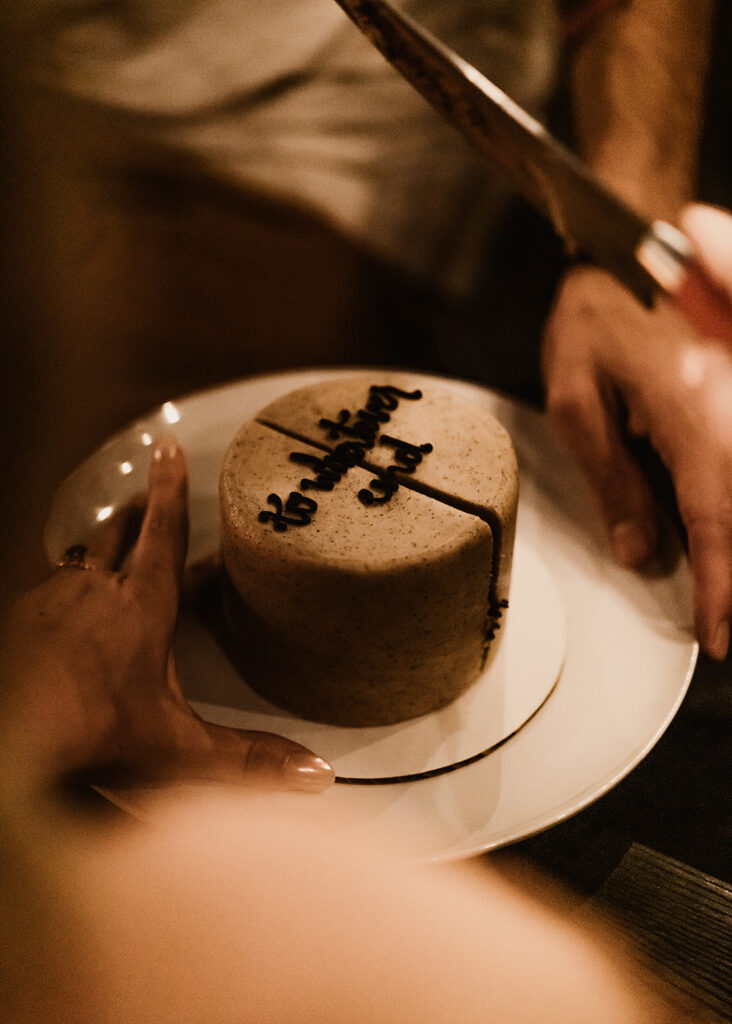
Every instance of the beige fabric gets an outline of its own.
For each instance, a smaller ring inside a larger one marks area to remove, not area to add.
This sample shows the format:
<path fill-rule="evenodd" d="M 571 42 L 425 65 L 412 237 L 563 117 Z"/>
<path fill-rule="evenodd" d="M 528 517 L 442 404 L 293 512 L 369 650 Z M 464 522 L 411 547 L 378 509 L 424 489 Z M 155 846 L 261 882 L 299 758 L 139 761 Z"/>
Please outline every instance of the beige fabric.
<path fill-rule="evenodd" d="M 179 146 L 201 158 L 220 178 L 307 207 L 381 258 L 458 296 L 470 290 L 481 250 L 506 189 L 362 37 L 332 0 L 151 0 L 139 3 L 92 5 L 55 33 L 52 59 L 44 69 L 73 94 L 133 113 L 155 139 Z M 448 0 L 411 0 L 402 7 L 474 63 L 522 104 L 536 111 L 545 97 L 551 78 L 556 35 L 552 0 L 476 0 L 463 4 Z"/>

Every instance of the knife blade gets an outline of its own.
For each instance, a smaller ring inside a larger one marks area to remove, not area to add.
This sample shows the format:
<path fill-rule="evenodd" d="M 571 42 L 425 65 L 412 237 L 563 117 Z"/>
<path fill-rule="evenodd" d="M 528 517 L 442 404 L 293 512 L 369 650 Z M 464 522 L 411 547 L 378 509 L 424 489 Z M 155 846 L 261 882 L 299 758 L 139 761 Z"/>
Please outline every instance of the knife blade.
<path fill-rule="evenodd" d="M 649 222 L 603 185 L 582 161 L 548 132 L 542 125 L 474 67 L 403 12 L 398 11 L 386 0 L 336 0 L 340 7 L 404 78 L 490 162 L 503 171 L 513 184 L 541 213 L 548 217 L 570 253 L 579 253 L 609 272 L 646 305 L 650 307 L 659 291 L 673 296 L 686 314 L 705 330 L 732 342 L 732 304 L 698 265 L 689 239 L 666 221 Z"/>

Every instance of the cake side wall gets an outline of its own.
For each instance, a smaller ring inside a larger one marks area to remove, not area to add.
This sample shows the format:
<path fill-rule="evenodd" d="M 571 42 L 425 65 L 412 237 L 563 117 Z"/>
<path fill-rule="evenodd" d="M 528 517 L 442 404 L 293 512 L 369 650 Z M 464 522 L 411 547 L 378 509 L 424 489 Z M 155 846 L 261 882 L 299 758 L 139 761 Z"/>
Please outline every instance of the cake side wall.
<path fill-rule="evenodd" d="M 237 631 L 248 640 L 247 682 L 266 697 L 300 715 L 347 725 L 384 724 L 426 713 L 452 701 L 476 679 L 483 665 L 486 601 L 490 586 L 494 538 L 483 521 L 402 487 L 387 504 L 367 507 L 357 500 L 358 491 L 369 485 L 372 473 L 354 465 L 331 490 L 317 493 L 317 509 L 308 523 L 277 532 L 271 522 L 259 521 L 270 493 L 286 494 L 297 484 L 299 468 L 288 458 L 294 446 L 307 453 L 308 447 L 255 423 L 240 430 L 225 459 L 221 480 L 223 558 L 234 587 L 226 607 Z"/>

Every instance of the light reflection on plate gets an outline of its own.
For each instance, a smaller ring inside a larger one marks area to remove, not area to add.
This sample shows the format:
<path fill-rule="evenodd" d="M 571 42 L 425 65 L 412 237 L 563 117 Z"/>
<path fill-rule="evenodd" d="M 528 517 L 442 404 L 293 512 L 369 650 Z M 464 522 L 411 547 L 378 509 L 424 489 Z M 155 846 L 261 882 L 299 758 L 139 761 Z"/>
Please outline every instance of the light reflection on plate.
<path fill-rule="evenodd" d="M 421 858 L 438 860 L 458 858 L 500 846 L 546 828 L 580 810 L 618 782 L 645 756 L 669 724 L 686 692 L 698 651 L 692 634 L 691 585 L 685 557 L 676 551 L 666 567 L 642 575 L 614 565 L 585 483 L 569 456 L 552 436 L 542 415 L 476 385 L 436 378 L 441 386 L 448 386 L 494 413 L 511 433 L 522 471 L 518 537 L 545 562 L 560 597 L 567 621 L 566 658 L 555 691 L 524 728 L 486 758 L 452 772 L 416 782 L 374 787 L 337 786 L 317 801 L 318 813 L 343 810 L 356 820 L 370 820 L 411 837 Z M 192 560 L 214 550 L 218 540 L 217 483 L 222 454 L 238 426 L 278 396 L 314 381 L 364 372 L 351 369 L 308 370 L 248 379 L 172 401 L 117 434 L 81 465 L 58 491 L 46 529 L 46 550 L 53 561 L 70 545 L 90 536 L 101 510 L 114 509 L 145 487 L 151 441 L 158 435 L 174 433 L 186 452 L 190 475 Z M 171 427 L 170 408 L 179 418 Z"/>

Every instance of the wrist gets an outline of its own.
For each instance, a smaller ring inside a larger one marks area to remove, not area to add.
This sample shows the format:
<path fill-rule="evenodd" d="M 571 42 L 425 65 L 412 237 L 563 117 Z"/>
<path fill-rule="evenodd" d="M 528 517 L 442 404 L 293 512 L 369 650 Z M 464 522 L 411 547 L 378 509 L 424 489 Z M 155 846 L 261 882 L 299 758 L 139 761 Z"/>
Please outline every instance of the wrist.
<path fill-rule="evenodd" d="M 684 206 L 694 199 L 694 177 L 691 167 L 662 166 L 656 154 L 636 152 L 634 160 L 628 160 L 626 151 L 625 159 L 616 160 L 612 153 L 602 153 L 593 161 L 592 169 L 603 184 L 634 210 L 649 221 L 660 220 L 676 223 Z"/>

